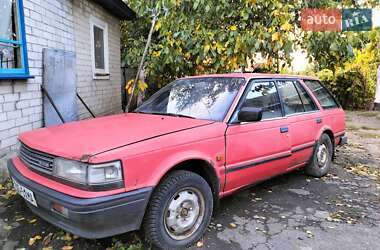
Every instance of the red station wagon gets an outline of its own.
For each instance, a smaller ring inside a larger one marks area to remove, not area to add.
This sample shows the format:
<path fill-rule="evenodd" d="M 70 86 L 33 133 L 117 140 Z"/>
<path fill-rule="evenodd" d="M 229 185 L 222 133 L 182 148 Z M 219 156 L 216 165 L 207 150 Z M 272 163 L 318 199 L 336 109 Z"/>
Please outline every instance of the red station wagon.
<path fill-rule="evenodd" d="M 210 222 L 213 211 L 221 198 L 252 184 L 303 167 L 308 175 L 319 177 L 324 176 L 330 168 L 336 146 L 346 143 L 344 112 L 332 95 L 317 79 L 311 77 L 263 74 L 226 74 L 188 77 L 177 80 L 161 89 L 132 113 L 116 115 L 40 129 L 22 134 L 19 138 L 21 144 L 19 155 L 8 162 L 8 168 L 16 189 L 33 212 L 49 222 L 76 235 L 86 238 L 101 238 L 136 230 L 143 226 L 147 236 L 156 247 L 165 249 L 184 248 L 199 240 Z"/>

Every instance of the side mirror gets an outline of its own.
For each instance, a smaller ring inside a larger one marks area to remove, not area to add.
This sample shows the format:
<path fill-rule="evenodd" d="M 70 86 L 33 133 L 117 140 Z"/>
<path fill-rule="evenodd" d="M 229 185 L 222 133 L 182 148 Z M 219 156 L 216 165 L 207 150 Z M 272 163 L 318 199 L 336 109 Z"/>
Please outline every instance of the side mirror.
<path fill-rule="evenodd" d="M 238 113 L 238 121 L 241 122 L 253 122 L 260 121 L 262 118 L 262 108 L 247 107 L 243 107 Z"/>

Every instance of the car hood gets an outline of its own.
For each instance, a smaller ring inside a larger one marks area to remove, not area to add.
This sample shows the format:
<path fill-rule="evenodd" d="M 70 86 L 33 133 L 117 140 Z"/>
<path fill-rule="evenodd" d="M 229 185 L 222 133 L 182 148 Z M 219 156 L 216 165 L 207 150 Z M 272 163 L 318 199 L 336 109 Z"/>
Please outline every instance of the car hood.
<path fill-rule="evenodd" d="M 212 121 L 202 120 L 187 118 L 156 115 L 131 113 L 127 114 L 115 115 L 59 125 L 28 132 L 22 134 L 19 138 L 21 142 L 34 149 L 54 155 L 71 159 L 80 160 L 84 161 L 91 156 L 120 147 L 164 135 L 213 123 Z"/>

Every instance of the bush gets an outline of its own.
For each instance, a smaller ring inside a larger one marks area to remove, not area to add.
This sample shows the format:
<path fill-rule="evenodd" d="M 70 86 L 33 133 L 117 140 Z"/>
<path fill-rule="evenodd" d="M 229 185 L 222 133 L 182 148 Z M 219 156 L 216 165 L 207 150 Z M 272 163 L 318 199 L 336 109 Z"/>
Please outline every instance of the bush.
<path fill-rule="evenodd" d="M 332 90 L 338 100 L 344 108 L 353 110 L 362 109 L 368 109 L 373 101 L 373 91 L 372 91 L 368 81 L 359 66 L 356 67 L 340 69 L 336 72 L 335 77 L 333 84 L 334 85 Z"/>
<path fill-rule="evenodd" d="M 327 69 L 323 69 L 317 73 L 317 77 L 321 80 L 322 83 L 332 91 L 335 93 L 334 88 L 336 88 L 332 85 L 334 85 L 334 72 L 331 70 Z"/>
<path fill-rule="evenodd" d="M 335 73 L 329 69 L 325 69 L 318 72 L 317 75 L 324 85 L 330 89 L 341 104 L 346 109 L 358 110 L 359 109 L 369 109 L 373 103 L 375 94 L 376 86 L 377 72 L 378 60 L 372 49 L 365 49 L 362 51 L 356 51 L 356 58 L 335 69 Z"/>

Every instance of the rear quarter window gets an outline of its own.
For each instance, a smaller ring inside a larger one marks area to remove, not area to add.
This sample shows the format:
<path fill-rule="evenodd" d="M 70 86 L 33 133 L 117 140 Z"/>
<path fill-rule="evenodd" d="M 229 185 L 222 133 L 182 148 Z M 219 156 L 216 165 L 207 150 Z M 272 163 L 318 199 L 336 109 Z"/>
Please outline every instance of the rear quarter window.
<path fill-rule="evenodd" d="M 319 81 L 315 80 L 303 80 L 306 85 L 312 92 L 319 102 L 322 107 L 322 108 L 327 109 L 338 108 L 339 106 L 335 99 L 332 95 Z"/>

